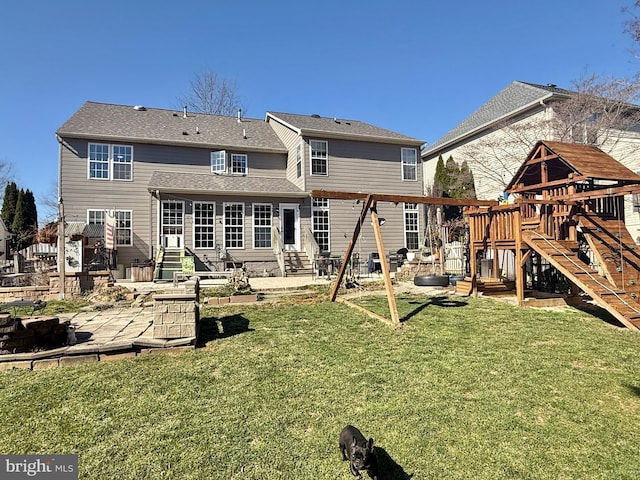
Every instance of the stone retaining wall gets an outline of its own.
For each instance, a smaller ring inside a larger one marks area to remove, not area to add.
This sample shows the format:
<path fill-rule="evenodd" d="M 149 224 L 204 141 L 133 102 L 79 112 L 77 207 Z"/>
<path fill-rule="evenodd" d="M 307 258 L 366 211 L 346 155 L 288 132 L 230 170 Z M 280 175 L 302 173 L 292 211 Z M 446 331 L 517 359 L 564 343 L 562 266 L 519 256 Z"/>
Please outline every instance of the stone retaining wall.
<path fill-rule="evenodd" d="M 0 303 L 5 303 L 17 300 L 33 301 L 40 300 L 45 301 L 59 299 L 60 289 L 60 276 L 56 273 L 49 273 L 49 285 L 35 286 L 7 287 L 0 287 Z M 109 271 L 96 271 L 94 272 L 73 272 L 65 274 L 65 296 L 70 298 L 79 296 L 86 292 L 101 288 L 109 283 Z"/>

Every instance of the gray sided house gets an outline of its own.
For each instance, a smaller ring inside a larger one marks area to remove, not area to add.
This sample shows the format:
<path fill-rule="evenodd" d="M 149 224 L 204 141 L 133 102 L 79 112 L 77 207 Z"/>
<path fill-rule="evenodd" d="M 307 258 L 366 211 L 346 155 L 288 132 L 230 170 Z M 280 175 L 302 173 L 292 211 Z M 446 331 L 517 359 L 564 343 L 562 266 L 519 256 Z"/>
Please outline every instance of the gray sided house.
<path fill-rule="evenodd" d="M 156 258 L 159 249 L 180 249 L 195 257 L 196 270 L 222 269 L 242 263 L 252 274 L 288 275 L 311 265 L 311 259 L 323 251 L 339 256 L 345 251 L 361 209 L 351 202 L 310 198 L 313 189 L 422 195 L 422 164 L 419 152 L 422 141 L 358 121 L 270 112 L 262 119 L 211 115 L 189 112 L 86 102 L 57 132 L 60 145 L 60 194 L 63 199 L 67 222 L 103 224 L 109 211 L 116 217 L 115 238 L 119 266 Z M 386 221 L 383 232 L 386 249 L 393 251 L 403 248 L 417 249 L 422 241 L 422 212 L 420 206 L 381 204 L 377 211 Z M 371 225 L 365 225 L 357 250 L 364 257 L 377 250 Z"/>

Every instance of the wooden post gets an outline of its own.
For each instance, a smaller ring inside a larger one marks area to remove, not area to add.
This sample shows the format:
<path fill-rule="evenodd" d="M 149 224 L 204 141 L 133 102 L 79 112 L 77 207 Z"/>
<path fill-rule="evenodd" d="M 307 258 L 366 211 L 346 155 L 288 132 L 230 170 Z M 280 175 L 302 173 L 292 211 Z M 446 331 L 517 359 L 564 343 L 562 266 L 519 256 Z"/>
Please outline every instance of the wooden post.
<path fill-rule="evenodd" d="M 335 301 L 338 293 L 339 288 L 345 273 L 347 265 L 360 233 L 362 225 L 371 206 L 373 199 L 371 195 L 368 195 L 361 212 L 358 222 L 354 228 L 354 232 L 346 251 L 345 256 L 340 266 L 330 297 L 330 301 Z"/>
<path fill-rule="evenodd" d="M 374 200 L 371 210 L 371 219 L 379 255 L 380 259 L 380 263 L 384 279 L 388 302 L 392 323 L 396 325 L 399 324 L 399 317 L 389 271 L 389 267 L 386 260 L 386 254 L 381 233 L 378 214 L 376 208 L 377 204 Z"/>
<path fill-rule="evenodd" d="M 525 268 L 522 264 L 523 257 L 522 252 L 522 237 L 521 233 L 522 225 L 522 217 L 520 207 L 518 207 L 514 212 L 514 226 L 513 231 L 515 238 L 515 243 L 516 255 L 515 262 L 516 284 L 516 294 L 519 304 L 524 303 L 525 272 Z"/>

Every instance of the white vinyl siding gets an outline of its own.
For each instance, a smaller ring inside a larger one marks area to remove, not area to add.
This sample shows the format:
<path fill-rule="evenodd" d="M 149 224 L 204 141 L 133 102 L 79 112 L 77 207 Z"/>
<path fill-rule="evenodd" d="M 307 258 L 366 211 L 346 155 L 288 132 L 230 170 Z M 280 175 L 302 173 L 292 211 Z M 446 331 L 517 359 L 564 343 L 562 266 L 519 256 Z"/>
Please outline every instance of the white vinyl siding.
<path fill-rule="evenodd" d="M 224 203 L 224 226 L 225 248 L 230 249 L 244 249 L 244 203 Z"/>
<path fill-rule="evenodd" d="M 311 162 L 310 160 L 311 170 L 311 175 L 321 175 L 325 176 L 328 175 L 328 142 L 319 140 L 310 140 Z"/>
<path fill-rule="evenodd" d="M 417 153 L 416 149 L 408 148 L 402 148 L 401 152 L 402 174 L 402 180 L 407 181 L 417 181 Z"/>
<path fill-rule="evenodd" d="M 194 248 L 199 249 L 207 248 L 212 249 L 216 247 L 215 238 L 215 202 L 193 202 L 193 210 Z"/>
<path fill-rule="evenodd" d="M 271 235 L 273 210 L 271 204 L 263 204 L 253 203 L 253 236 L 254 248 L 272 248 Z"/>
<path fill-rule="evenodd" d="M 126 145 L 113 145 L 107 144 L 89 143 L 88 154 L 88 178 L 94 180 L 108 180 L 133 181 L 133 147 Z"/>

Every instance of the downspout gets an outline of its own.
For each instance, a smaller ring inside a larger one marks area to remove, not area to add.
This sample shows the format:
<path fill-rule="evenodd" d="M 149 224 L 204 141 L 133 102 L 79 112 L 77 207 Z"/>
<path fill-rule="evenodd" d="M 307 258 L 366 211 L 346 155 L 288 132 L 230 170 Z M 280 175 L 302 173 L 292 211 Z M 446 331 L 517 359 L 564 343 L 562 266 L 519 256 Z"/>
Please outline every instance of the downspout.
<path fill-rule="evenodd" d="M 148 259 L 154 259 L 153 252 L 153 196 L 153 192 L 148 192 L 150 193 L 149 202 L 149 242 Z"/>

